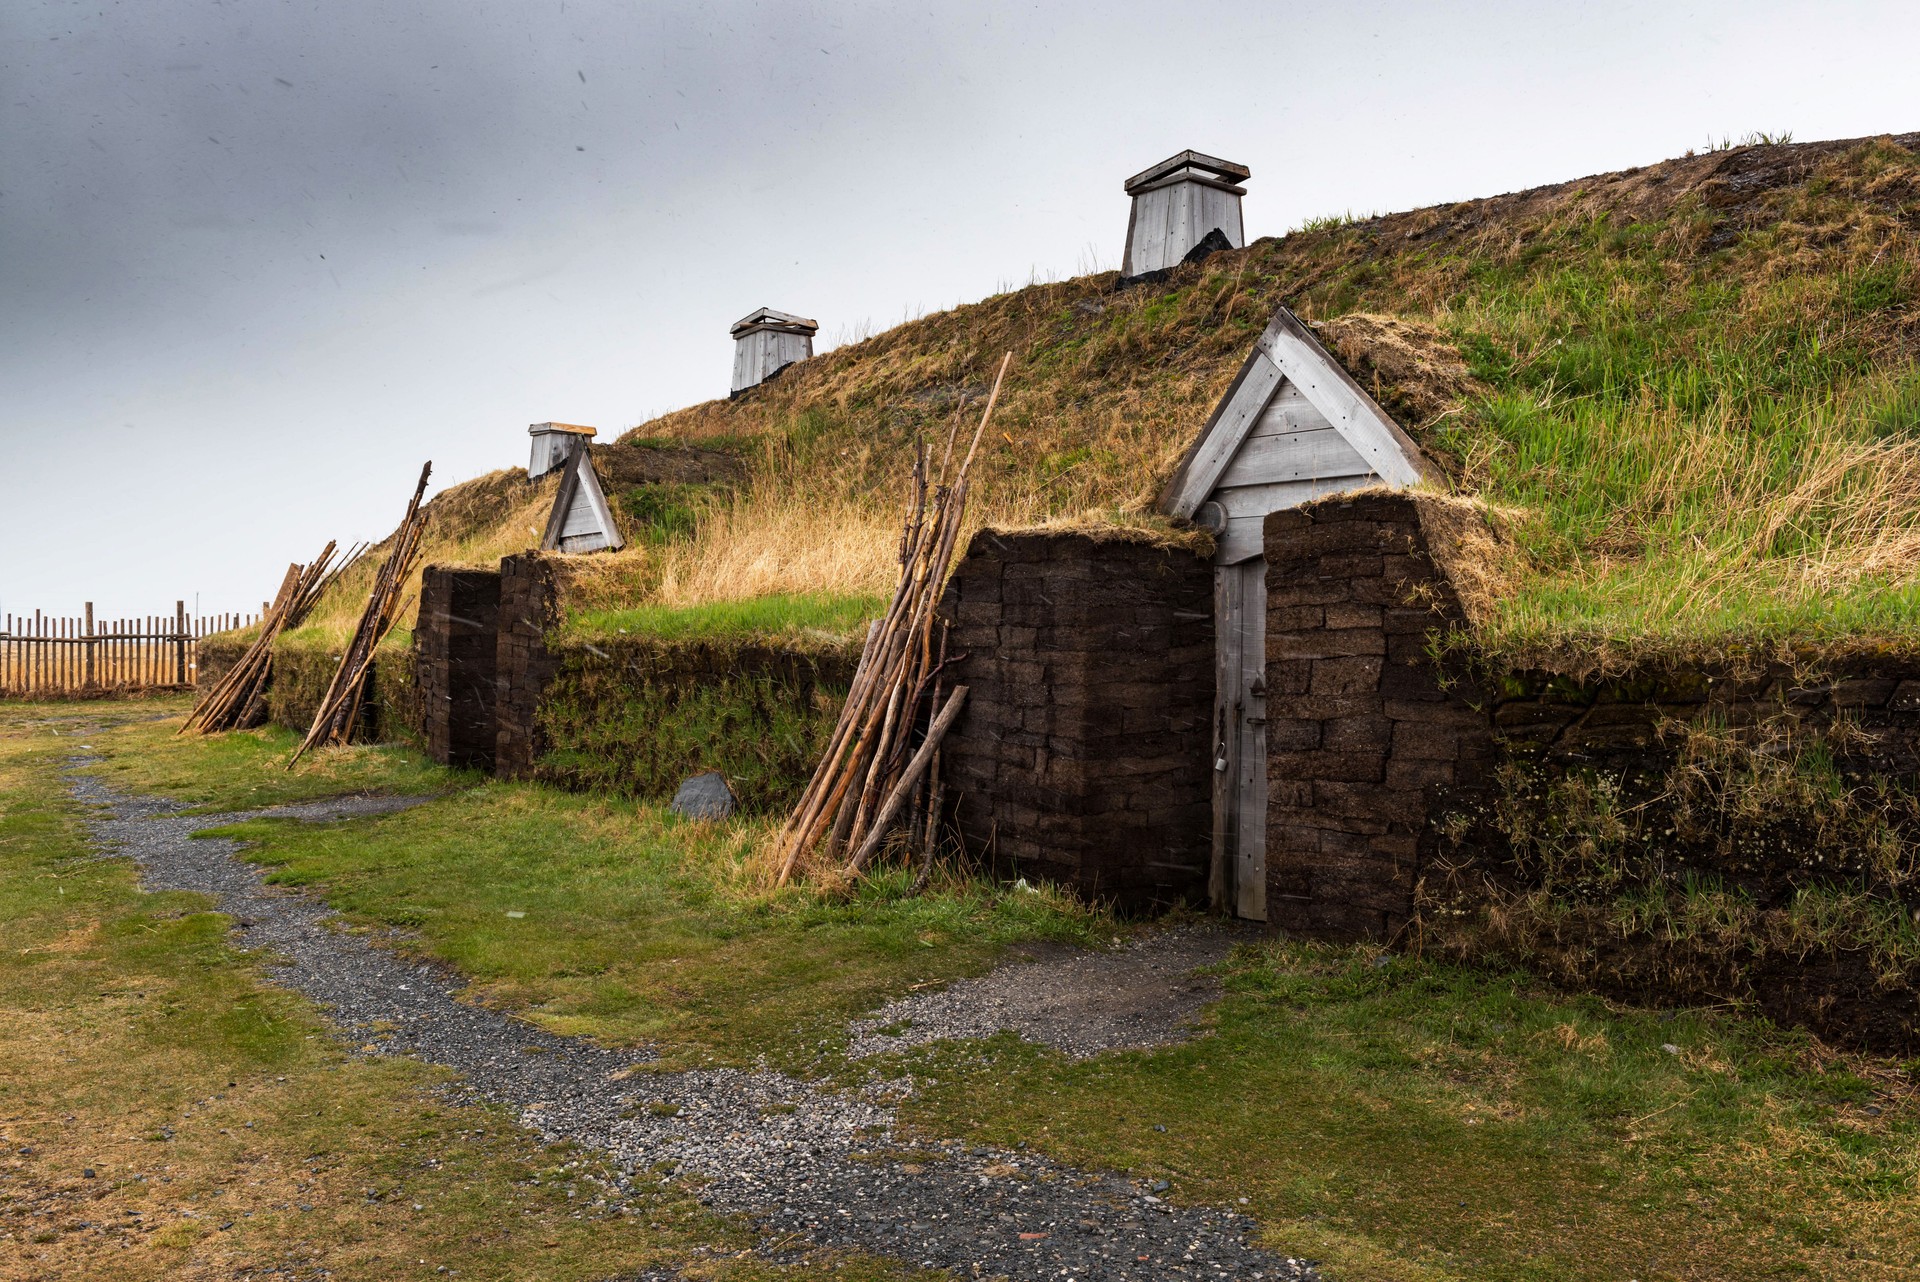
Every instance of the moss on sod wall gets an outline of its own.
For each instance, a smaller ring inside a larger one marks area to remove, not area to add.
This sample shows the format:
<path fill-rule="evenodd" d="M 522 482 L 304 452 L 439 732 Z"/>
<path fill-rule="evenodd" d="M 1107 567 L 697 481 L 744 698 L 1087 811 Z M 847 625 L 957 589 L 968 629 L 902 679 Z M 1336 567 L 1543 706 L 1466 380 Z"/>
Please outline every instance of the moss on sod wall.
<path fill-rule="evenodd" d="M 1432 846 L 1416 899 L 1423 942 L 1448 956 L 1518 960 L 1564 983 L 1639 1000 L 1740 1001 L 1781 1023 L 1802 1024 L 1835 1042 L 1903 1055 L 1920 1049 L 1920 664 L 1864 658 L 1837 672 L 1764 664 L 1759 671 L 1641 671 L 1619 679 L 1579 681 L 1544 673 L 1513 674 L 1488 683 L 1483 693 L 1498 732 L 1498 765 L 1484 784 L 1436 809 Z"/>
<path fill-rule="evenodd" d="M 671 642 L 631 635 L 594 642 L 564 642 L 554 648 L 559 667 L 540 704 L 539 720 L 546 748 L 536 766 L 536 777 L 565 787 L 655 798 L 670 796 L 687 776 L 710 769 L 726 774 L 745 810 L 766 813 L 791 803 L 806 782 L 830 733 L 859 658 L 853 647 L 801 649 L 732 641 Z"/>
<path fill-rule="evenodd" d="M 1516 962 L 1566 985 L 1644 1002 L 1742 1005 L 1840 1044 L 1899 1054 L 1920 1053 L 1920 662 L 1899 652 L 1730 654 L 1718 662 L 1647 663 L 1611 676 L 1513 668 L 1470 644 L 1474 540 L 1455 509 L 1414 497 L 1373 494 L 1333 498 L 1268 517 L 1268 919 L 1288 930 L 1382 938 L 1472 963 Z"/>
<path fill-rule="evenodd" d="M 340 650 L 326 638 L 298 634 L 280 640 L 275 645 L 273 675 L 268 694 L 268 715 L 271 722 L 302 732 L 309 728 L 338 666 Z M 377 651 L 360 722 L 353 735 L 354 741 L 419 743 L 417 699 L 410 634 L 395 632 Z"/>
<path fill-rule="evenodd" d="M 206 690 L 219 681 L 247 650 L 253 639 L 253 633 L 236 631 L 214 634 L 197 641 L 195 648 L 195 690 Z"/>

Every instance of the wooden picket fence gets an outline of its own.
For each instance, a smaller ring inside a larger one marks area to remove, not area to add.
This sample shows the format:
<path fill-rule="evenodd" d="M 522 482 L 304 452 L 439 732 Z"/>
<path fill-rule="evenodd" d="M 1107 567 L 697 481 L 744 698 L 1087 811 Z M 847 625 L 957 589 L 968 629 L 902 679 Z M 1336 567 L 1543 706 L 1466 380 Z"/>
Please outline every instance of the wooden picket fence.
<path fill-rule="evenodd" d="M 180 601 L 174 615 L 96 621 L 92 602 L 81 617 L 6 615 L 4 631 L 0 631 L 0 697 L 54 697 L 189 687 L 197 680 L 199 642 L 208 635 L 254 624 L 260 616 L 227 613 L 190 617 Z"/>

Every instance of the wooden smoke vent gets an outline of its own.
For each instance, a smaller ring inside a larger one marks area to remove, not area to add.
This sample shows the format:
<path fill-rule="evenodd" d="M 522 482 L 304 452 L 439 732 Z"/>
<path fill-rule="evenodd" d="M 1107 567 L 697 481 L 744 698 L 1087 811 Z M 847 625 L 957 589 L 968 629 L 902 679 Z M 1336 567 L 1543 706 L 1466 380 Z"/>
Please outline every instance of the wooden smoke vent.
<path fill-rule="evenodd" d="M 575 454 L 585 450 L 597 432 L 595 428 L 563 423 L 548 422 L 529 425 L 532 443 L 528 474 L 529 479 L 536 479 L 565 465 Z"/>
<path fill-rule="evenodd" d="M 813 353 L 812 339 L 819 329 L 816 321 L 763 307 L 734 323 L 730 330 L 736 345 L 731 394 L 737 394 L 774 376 L 789 365 L 810 358 Z"/>
<path fill-rule="evenodd" d="M 1223 247 L 1242 248 L 1245 242 L 1240 201 L 1246 191 L 1239 184 L 1251 176 L 1247 167 L 1187 149 L 1127 179 L 1124 186 L 1132 201 L 1126 245 L 1121 268 L 1123 279 L 1176 267 L 1215 230 L 1226 243 Z"/>

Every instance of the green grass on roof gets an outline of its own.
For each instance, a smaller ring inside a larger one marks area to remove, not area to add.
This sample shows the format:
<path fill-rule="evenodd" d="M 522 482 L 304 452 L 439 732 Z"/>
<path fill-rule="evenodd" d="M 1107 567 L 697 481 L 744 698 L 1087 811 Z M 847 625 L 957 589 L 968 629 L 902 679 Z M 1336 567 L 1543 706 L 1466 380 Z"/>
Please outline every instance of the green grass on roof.
<path fill-rule="evenodd" d="M 845 640 L 863 637 L 867 623 L 885 611 L 886 601 L 878 596 L 811 593 L 732 601 L 716 601 L 681 608 L 648 603 L 630 608 L 589 610 L 567 618 L 564 636 L 588 638 L 627 634 L 647 635 L 666 640 L 736 640 L 748 637 Z"/>

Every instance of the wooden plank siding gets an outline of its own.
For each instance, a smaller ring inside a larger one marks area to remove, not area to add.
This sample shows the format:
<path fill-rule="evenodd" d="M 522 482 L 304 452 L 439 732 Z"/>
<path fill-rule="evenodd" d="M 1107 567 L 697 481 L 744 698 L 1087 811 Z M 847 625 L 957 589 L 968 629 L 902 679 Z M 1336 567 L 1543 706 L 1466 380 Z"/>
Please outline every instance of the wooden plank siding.
<path fill-rule="evenodd" d="M 731 391 L 736 394 L 762 382 L 790 364 L 809 359 L 813 353 L 813 333 L 812 322 L 803 321 L 794 326 L 781 321 L 764 322 L 748 325 L 743 320 L 735 329 L 735 353 Z"/>
<path fill-rule="evenodd" d="M 56 617 L 36 611 L 33 616 L 7 614 L 0 622 L 0 697 L 31 698 L 188 687 L 198 679 L 200 641 L 210 635 L 256 624 L 259 614 L 218 614 L 190 617 L 181 602 L 173 615 L 97 621 L 90 602 L 82 616 Z"/>
<path fill-rule="evenodd" d="M 1127 242 L 1121 270 L 1123 276 L 1133 276 L 1177 266 L 1191 249 L 1217 227 L 1236 249 L 1245 244 L 1239 189 L 1196 179 L 1173 179 L 1144 190 L 1133 197 Z"/>
<path fill-rule="evenodd" d="M 1216 635 L 1214 737 L 1213 864 L 1208 882 L 1212 905 L 1248 920 L 1266 920 L 1265 823 L 1267 794 L 1266 753 L 1265 629 L 1266 563 L 1258 560 L 1215 567 L 1215 620 L 1233 622 L 1233 631 Z"/>
<path fill-rule="evenodd" d="M 569 553 L 584 553 L 606 549 L 617 550 L 624 545 L 589 453 L 583 450 L 570 459 L 557 490 L 542 543 L 542 550 Z"/>

